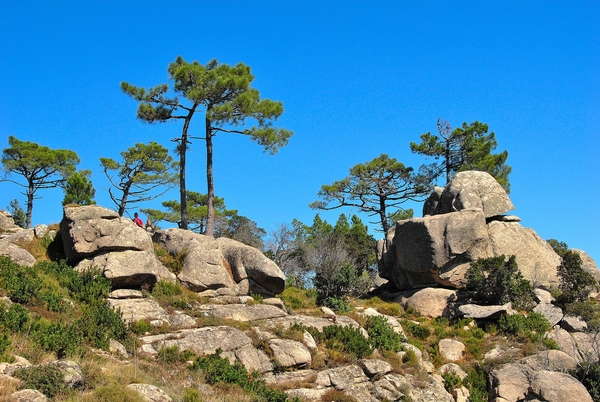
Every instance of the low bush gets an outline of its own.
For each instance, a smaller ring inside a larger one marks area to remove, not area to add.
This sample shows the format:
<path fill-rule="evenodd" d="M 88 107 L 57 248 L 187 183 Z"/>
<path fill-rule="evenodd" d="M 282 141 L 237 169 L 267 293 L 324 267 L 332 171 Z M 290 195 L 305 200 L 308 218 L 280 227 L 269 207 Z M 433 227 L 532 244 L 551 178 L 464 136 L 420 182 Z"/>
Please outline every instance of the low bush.
<path fill-rule="evenodd" d="M 381 351 L 388 351 L 399 352 L 402 348 L 401 343 L 406 342 L 406 338 L 399 333 L 395 332 L 385 317 L 381 316 L 372 316 L 367 318 L 365 329 L 369 335 L 369 339 L 373 347 Z"/>
<path fill-rule="evenodd" d="M 326 345 L 329 349 L 336 350 L 351 354 L 360 359 L 373 353 L 373 348 L 368 339 L 363 336 L 359 328 L 348 326 L 343 326 L 331 325 L 323 328 L 323 333 Z"/>
<path fill-rule="evenodd" d="M 0 324 L 8 331 L 22 333 L 26 331 L 30 320 L 30 315 L 28 310 L 24 307 L 18 303 L 14 303 L 6 310 L 0 305 Z"/>
<path fill-rule="evenodd" d="M 42 286 L 42 280 L 37 274 L 35 269 L 28 267 L 24 267 L 11 261 L 7 256 L 0 256 L 0 287 L 5 289 L 7 295 L 13 302 L 25 304 L 30 302 L 38 293 Z"/>
<path fill-rule="evenodd" d="M 289 401 L 287 395 L 282 391 L 273 389 L 267 386 L 264 381 L 259 379 L 259 374 L 256 372 L 249 374 L 243 365 L 238 360 L 232 365 L 228 359 L 220 357 L 222 350 L 218 348 L 215 353 L 211 355 L 196 358 L 190 369 L 201 373 L 209 384 L 225 383 L 238 385 L 250 394 L 258 396 L 259 400 L 263 400 L 267 402 L 285 402 Z M 300 402 L 296 398 L 294 401 Z"/>
<path fill-rule="evenodd" d="M 404 320 L 402 323 L 403 329 L 405 330 L 413 336 L 419 339 L 424 340 L 428 338 L 431 334 L 431 330 L 425 326 L 413 323 L 414 322 Z"/>
<path fill-rule="evenodd" d="M 474 299 L 479 302 L 487 304 L 503 304 L 511 302 L 515 308 L 525 309 L 530 309 L 533 304 L 533 295 L 530 283 L 524 278 L 517 265 L 515 256 L 510 256 L 507 261 L 504 255 L 488 258 L 482 258 L 471 264 L 466 274 L 467 288 L 473 291 Z"/>
<path fill-rule="evenodd" d="M 22 368 L 15 371 L 14 376 L 22 380 L 21 389 L 35 389 L 42 393 L 48 397 L 52 398 L 67 390 L 61 371 L 57 367 L 50 365 L 44 365 L 42 366 L 34 366 L 27 368 Z"/>
<path fill-rule="evenodd" d="M 531 340 L 533 342 L 542 342 L 545 337 L 545 332 L 551 328 L 550 324 L 544 316 L 535 312 L 530 312 L 528 316 L 517 314 L 511 316 L 509 315 L 503 315 L 498 321 L 498 329 L 502 332 L 506 334 L 512 335 Z"/>

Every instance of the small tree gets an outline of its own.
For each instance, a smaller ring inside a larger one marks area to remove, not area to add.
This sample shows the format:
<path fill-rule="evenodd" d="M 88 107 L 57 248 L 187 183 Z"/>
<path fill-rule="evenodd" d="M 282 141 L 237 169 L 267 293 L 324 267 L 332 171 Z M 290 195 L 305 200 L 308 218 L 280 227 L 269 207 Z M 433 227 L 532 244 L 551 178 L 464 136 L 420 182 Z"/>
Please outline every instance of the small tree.
<path fill-rule="evenodd" d="M 80 161 L 76 153 L 72 151 L 60 149 L 56 150 L 31 142 L 19 140 L 12 136 L 8 138 L 10 147 L 3 150 L 2 159 L 5 176 L 4 180 L 14 183 L 26 189 L 23 194 L 27 197 L 26 227 L 31 228 L 33 203 L 38 190 L 63 186 L 69 176 L 75 171 L 75 167 Z M 12 174 L 21 175 L 25 180 L 25 184 L 8 178 Z"/>
<path fill-rule="evenodd" d="M 486 304 L 504 304 L 511 301 L 516 308 L 530 308 L 533 298 L 531 286 L 518 269 L 515 256 L 513 254 L 507 261 L 504 255 L 488 258 L 480 258 L 476 262 L 472 263 L 466 274 L 467 288 L 473 291 L 475 300 Z"/>
<path fill-rule="evenodd" d="M 226 237 L 256 248 L 260 250 L 264 249 L 264 244 L 263 239 L 266 235 L 266 231 L 262 228 L 258 227 L 257 223 L 246 217 L 236 213 L 226 219 L 216 220 L 215 237 Z"/>
<path fill-rule="evenodd" d="M 176 164 L 166 148 L 154 141 L 147 144 L 138 143 L 121 153 L 122 161 L 118 162 L 109 158 L 100 158 L 103 170 L 116 192 L 109 188 L 109 195 L 117 207 L 119 216 L 123 216 L 129 204 L 152 200 L 162 195 L 174 185 L 177 179 L 176 171 Z M 116 171 L 116 178 L 112 175 Z"/>
<path fill-rule="evenodd" d="M 9 204 L 7 210 L 11 213 L 13 221 L 16 225 L 22 228 L 26 228 L 26 218 L 25 213 L 19 203 L 17 199 L 13 199 Z"/>
<path fill-rule="evenodd" d="M 567 307 L 568 304 L 582 302 L 587 299 L 590 294 L 598 284 L 591 274 L 586 271 L 582 268 L 582 259 L 578 253 L 569 249 L 566 243 L 557 241 L 551 238 L 548 242 L 554 250 L 561 258 L 561 264 L 557 267 L 557 271 L 560 281 L 559 288 L 562 293 L 557 299 L 557 303 L 563 307 Z"/>
<path fill-rule="evenodd" d="M 190 137 L 188 132 L 192 118 L 199 109 L 204 109 L 205 115 L 204 123 L 207 158 L 207 210 L 206 233 L 212 237 L 215 223 L 215 213 L 213 167 L 213 138 L 219 133 L 232 133 L 248 136 L 272 154 L 276 153 L 279 147 L 287 145 L 288 139 L 294 134 L 289 130 L 273 128 L 272 122 L 278 119 L 283 112 L 283 103 L 266 99 L 261 100 L 259 91 L 250 86 L 254 78 L 250 71 L 250 67 L 240 63 L 234 66 L 219 64 L 217 60 L 212 60 L 204 66 L 196 61 L 189 63 L 179 56 L 168 68 L 169 77 L 174 81 L 175 96 L 171 97 L 166 96 L 169 89 L 167 83 L 147 90 L 122 81 L 121 86 L 122 91 L 140 103 L 137 114 L 142 121 L 150 123 L 165 122 L 174 119 L 183 120 L 183 129 L 180 137 L 175 140 L 178 144 L 180 176 L 179 174 L 181 227 L 187 230 L 188 222 L 186 179 L 186 154 Z M 249 127 L 245 127 L 247 119 L 254 119 L 257 125 Z"/>
<path fill-rule="evenodd" d="M 288 284 L 302 289 L 306 286 L 309 276 L 309 269 L 302 262 L 300 258 L 301 254 L 301 247 L 303 244 L 303 236 L 304 230 L 301 222 L 294 220 L 292 225 L 284 224 L 277 225 L 276 229 L 270 232 L 265 247 L 265 255 L 274 261 L 284 273 Z"/>
<path fill-rule="evenodd" d="M 97 204 L 94 198 L 96 192 L 90 179 L 92 173 L 91 170 L 81 170 L 83 171 L 75 172 L 66 180 L 65 191 L 65 196 L 62 202 L 62 205 L 72 204 L 87 205 Z"/>
<path fill-rule="evenodd" d="M 390 208 L 398 208 L 403 203 L 410 200 L 419 200 L 428 195 L 430 188 L 426 176 L 413 173 L 413 168 L 409 167 L 385 154 L 381 154 L 380 156 L 364 164 L 358 164 L 350 169 L 350 175 L 344 179 L 335 182 L 330 185 L 323 185 L 317 195 L 324 200 L 311 203 L 310 207 L 316 209 L 330 210 L 346 206 L 358 208 L 370 216 L 376 216 L 383 232 L 387 232 L 390 227 Z M 397 214 L 396 210 L 391 214 Z"/>
<path fill-rule="evenodd" d="M 188 190 L 186 199 L 188 215 L 188 229 L 201 234 L 205 234 L 208 211 L 208 195 Z M 181 228 L 180 202 L 174 200 L 161 202 L 166 211 L 151 209 L 141 209 L 141 211 L 150 217 L 154 222 L 158 222 L 164 220 L 168 222 L 175 223 Z M 224 199 L 217 196 L 213 199 L 216 207 L 216 215 L 217 219 L 228 219 L 237 214 L 237 210 L 230 210 L 226 209 Z"/>
<path fill-rule="evenodd" d="M 505 164 L 508 154 L 506 150 L 498 154 L 490 153 L 498 147 L 494 132 L 487 134 L 489 125 L 476 121 L 468 125 L 465 121 L 462 126 L 453 130 L 447 121 L 442 121 L 438 118 L 437 122 L 438 136 L 434 135 L 429 132 L 421 135 L 421 143 L 410 142 L 410 147 L 413 152 L 442 161 L 428 165 L 428 175 L 432 181 L 445 173 L 446 184 L 450 182 L 452 175 L 457 172 L 468 170 L 478 170 L 488 172 L 509 192 L 510 188 L 508 177 L 511 171 L 511 167 Z"/>

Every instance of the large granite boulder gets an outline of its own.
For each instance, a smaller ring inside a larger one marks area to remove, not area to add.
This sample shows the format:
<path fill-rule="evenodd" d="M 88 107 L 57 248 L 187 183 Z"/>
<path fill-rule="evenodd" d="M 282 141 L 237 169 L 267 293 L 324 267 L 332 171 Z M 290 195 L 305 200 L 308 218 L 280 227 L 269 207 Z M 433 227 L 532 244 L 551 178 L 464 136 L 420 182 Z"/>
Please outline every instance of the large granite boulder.
<path fill-rule="evenodd" d="M 112 282 L 112 289 L 152 287 L 160 280 L 175 282 L 176 278 L 174 274 L 161 264 L 155 256 L 153 250 L 142 251 L 127 250 L 119 252 L 109 252 L 82 260 L 75 268 L 77 271 L 84 271 L 92 267 L 101 269 L 104 276 Z"/>
<path fill-rule="evenodd" d="M 115 251 L 135 250 L 140 251 L 153 250 L 152 240 L 149 234 L 143 229 L 136 226 L 131 220 L 120 216 L 115 212 L 106 208 L 95 205 L 88 206 L 64 206 L 64 214 L 60 226 L 60 230 L 66 256 L 70 263 L 77 263 L 83 259 L 108 252 Z"/>
<path fill-rule="evenodd" d="M 424 204 L 424 218 L 409 219 L 397 222 L 395 227 L 386 233 L 386 238 L 379 241 L 377 251 L 379 274 L 401 290 L 436 284 L 451 288 L 463 288 L 465 284 L 465 274 L 471 263 L 481 258 L 515 255 L 520 272 L 535 287 L 550 288 L 558 286 L 557 268 L 561 260 L 551 247 L 532 230 L 521 226 L 518 218 L 501 215 L 515 208 L 505 190 L 486 172 L 467 171 L 458 173 L 444 189 L 436 188 Z M 600 273 L 595 264 L 585 253 L 581 252 L 586 270 L 599 279 Z"/>
<path fill-rule="evenodd" d="M 397 288 L 406 289 L 418 285 L 426 285 L 437 284 L 455 288 L 464 287 L 464 274 L 472 262 L 478 259 L 492 256 L 492 251 L 487 230 L 485 217 L 481 210 L 463 210 L 458 212 L 405 220 L 396 223 L 395 234 L 393 239 L 394 261 L 394 267 L 379 272 L 381 276 L 392 281 Z"/>
<path fill-rule="evenodd" d="M 466 209 L 481 209 L 487 218 L 503 214 L 515 208 L 503 187 L 487 172 L 475 171 L 456 172 L 449 184 L 445 187 L 442 193 L 436 188 L 432 194 L 425 203 L 423 214 L 428 215 L 442 214 L 459 211 Z"/>
<path fill-rule="evenodd" d="M 37 262 L 34 256 L 26 250 L 4 239 L 0 239 L 0 254 L 9 258 L 14 262 L 23 266 L 31 267 Z"/>
<path fill-rule="evenodd" d="M 595 280 L 600 283 L 600 271 L 597 265 L 590 255 L 584 251 L 579 249 L 573 249 L 571 250 L 579 254 L 582 260 L 582 264 L 581 266 L 586 272 L 590 273 Z"/>
<path fill-rule="evenodd" d="M 212 289 L 228 289 L 233 294 L 245 294 L 258 293 L 267 295 L 280 293 L 284 290 L 285 282 L 285 276 L 278 266 L 257 249 L 228 238 L 220 238 L 216 239 L 181 229 L 169 229 L 162 231 L 157 231 L 153 237 L 154 242 L 163 247 L 171 254 L 183 257 L 183 270 L 176 276 L 183 285 L 195 291 L 200 292 Z"/>
<path fill-rule="evenodd" d="M 22 230 L 19 226 L 15 224 L 12 215 L 8 212 L 4 210 L 0 210 L 0 228 L 3 232 L 14 233 L 14 232 Z"/>
<path fill-rule="evenodd" d="M 405 308 L 412 307 L 422 315 L 434 318 L 441 317 L 448 313 L 449 307 L 449 303 L 456 301 L 456 290 L 441 288 L 428 287 L 417 291 L 411 291 L 407 293 L 402 293 L 393 300 L 397 302 Z"/>
<path fill-rule="evenodd" d="M 536 287 L 550 288 L 558 286 L 559 280 L 557 273 L 557 267 L 561 264 L 561 259 L 554 251 L 551 246 L 538 235 L 534 230 L 522 227 L 519 223 L 513 222 L 509 222 L 491 221 L 488 225 L 488 231 L 494 256 L 498 256 L 503 255 L 507 256 L 515 255 L 519 270 L 523 274 L 524 278 L 528 280 Z"/>

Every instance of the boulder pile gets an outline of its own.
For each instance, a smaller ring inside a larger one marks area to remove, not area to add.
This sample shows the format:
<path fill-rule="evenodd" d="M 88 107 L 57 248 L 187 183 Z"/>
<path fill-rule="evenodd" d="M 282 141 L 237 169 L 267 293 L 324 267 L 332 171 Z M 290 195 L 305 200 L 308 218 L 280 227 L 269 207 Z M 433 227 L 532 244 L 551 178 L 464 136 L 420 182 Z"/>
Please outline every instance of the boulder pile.
<path fill-rule="evenodd" d="M 534 230 L 521 226 L 519 217 L 504 215 L 515 208 L 507 193 L 489 173 L 475 171 L 458 172 L 445 188 L 436 187 L 424 204 L 423 217 L 399 221 L 386 234 L 386 238 L 379 241 L 377 255 L 380 276 L 391 281 L 396 288 L 401 290 L 427 286 L 439 286 L 457 289 L 464 288 L 466 272 L 471 263 L 481 258 L 516 255 L 517 264 L 524 277 L 537 287 L 548 288 L 558 285 L 557 267 L 562 261 L 549 244 L 538 236 Z M 598 271 L 590 262 L 590 270 Z"/>

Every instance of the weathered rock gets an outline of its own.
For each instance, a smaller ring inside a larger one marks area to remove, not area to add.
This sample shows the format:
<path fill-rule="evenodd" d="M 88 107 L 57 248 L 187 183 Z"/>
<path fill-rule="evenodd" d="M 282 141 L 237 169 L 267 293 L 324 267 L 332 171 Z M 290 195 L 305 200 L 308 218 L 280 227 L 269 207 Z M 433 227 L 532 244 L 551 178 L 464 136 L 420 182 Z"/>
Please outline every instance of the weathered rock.
<path fill-rule="evenodd" d="M 376 250 L 378 269 L 378 276 L 386 281 L 393 277 L 393 270 L 396 266 L 395 261 L 394 241 L 395 233 L 395 225 L 387 231 L 385 238 L 378 241 Z"/>
<path fill-rule="evenodd" d="M 565 373 L 549 371 L 539 371 L 535 373 L 530 385 L 530 391 L 534 396 L 539 397 L 541 401 L 554 402 L 574 401 L 583 402 L 593 402 L 592 398 L 584 386 L 577 380 L 571 376 Z"/>
<path fill-rule="evenodd" d="M 393 242 L 393 246 L 395 258 L 393 267 L 387 267 L 384 272 L 379 271 L 381 276 L 392 281 L 398 289 L 407 289 L 417 285 L 427 285 L 438 284 L 449 287 L 458 288 L 463 287 L 465 283 L 464 275 L 471 262 L 475 261 L 480 258 L 492 256 L 491 250 L 484 214 L 479 210 L 465 210 L 460 212 L 410 219 L 397 222 Z"/>
<path fill-rule="evenodd" d="M 469 209 L 481 209 L 487 218 L 503 214 L 515 208 L 503 187 L 487 172 L 473 171 L 457 172 L 449 183 L 443 190 L 436 208 L 433 214 L 441 214 Z"/>
<path fill-rule="evenodd" d="M 315 384 L 326 387 L 333 387 L 338 390 L 343 390 L 351 388 L 354 385 L 368 382 L 368 378 L 360 367 L 356 365 L 349 365 L 321 371 L 317 374 L 317 378 Z"/>
<path fill-rule="evenodd" d="M 81 272 L 93 267 L 101 269 L 104 276 L 110 280 L 113 288 L 131 288 L 152 287 L 160 280 L 175 282 L 176 278 L 174 274 L 168 271 L 157 259 L 152 250 L 143 251 L 125 250 L 126 251 L 104 253 L 83 260 L 74 268 Z"/>
<path fill-rule="evenodd" d="M 498 319 L 503 315 L 512 315 L 516 313 L 511 309 L 511 304 L 510 302 L 504 305 L 500 305 L 484 306 L 473 304 L 467 304 L 459 306 L 458 310 L 464 317 L 478 319 L 483 319 L 494 320 Z"/>
<path fill-rule="evenodd" d="M 120 357 L 126 358 L 130 356 L 126 349 L 124 345 L 114 339 L 111 338 L 109 341 L 109 352 Z"/>
<path fill-rule="evenodd" d="M 19 243 L 30 243 L 33 239 L 35 237 L 34 233 L 34 229 L 21 229 L 13 233 L 7 235 L 3 237 L 3 239 L 12 243 L 19 245 Z"/>
<path fill-rule="evenodd" d="M 575 368 L 577 364 L 573 358 L 561 351 L 550 350 L 536 354 L 523 359 L 518 362 L 506 364 L 496 369 L 490 371 L 489 375 L 490 385 L 490 400 L 513 401 L 517 401 L 524 400 L 528 394 L 536 373 L 544 370 L 549 371 L 558 371 L 563 372 Z M 537 394 L 540 395 L 551 390 L 540 386 Z"/>
<path fill-rule="evenodd" d="M 322 399 L 329 390 L 326 388 L 317 389 L 311 388 L 300 388 L 296 389 L 293 389 L 285 391 L 287 395 L 293 398 L 299 398 L 300 400 L 313 401 L 320 401 L 324 399 Z"/>
<path fill-rule="evenodd" d="M 428 287 L 417 291 L 403 294 L 397 297 L 394 301 L 399 303 L 405 308 L 412 307 L 422 315 L 434 318 L 442 317 L 448 309 L 448 304 L 451 302 L 456 300 L 456 290 L 441 288 Z"/>
<path fill-rule="evenodd" d="M 389 373 L 393 371 L 392 366 L 388 363 L 384 361 L 377 359 L 364 359 L 359 362 L 360 367 L 362 368 L 364 373 L 369 377 L 381 376 Z"/>
<path fill-rule="evenodd" d="M 146 231 L 138 227 L 129 219 L 120 216 L 115 212 L 106 208 L 95 205 L 63 208 L 64 215 L 60 225 L 65 254 L 70 262 L 75 263 L 85 258 L 89 258 L 99 254 L 114 251 L 136 250 L 138 251 L 153 250 L 152 239 Z"/>
<path fill-rule="evenodd" d="M 214 239 L 210 237 L 179 229 L 170 229 L 163 231 L 157 231 L 152 239 L 173 255 L 185 256 L 183 268 L 178 277 L 181 283 L 193 290 L 199 292 L 214 290 L 229 289 L 228 294 L 235 295 L 257 293 L 271 296 L 283 291 L 285 283 L 285 276 L 275 263 L 267 258 L 263 253 L 256 249 L 231 239 L 223 238 Z"/>
<path fill-rule="evenodd" d="M 589 254 L 582 250 L 578 249 L 572 249 L 572 251 L 578 253 L 582 261 L 581 267 L 587 272 L 591 274 L 594 279 L 598 282 L 600 282 L 600 271 L 596 263 Z"/>
<path fill-rule="evenodd" d="M 534 288 L 534 293 L 535 297 L 539 303 L 551 303 L 555 300 L 554 298 L 549 291 L 542 289 L 538 288 Z"/>
<path fill-rule="evenodd" d="M 552 304 L 548 303 L 540 303 L 535 307 L 534 307 L 533 311 L 542 315 L 550 322 L 551 326 L 558 324 L 563 318 L 563 314 L 562 309 Z"/>
<path fill-rule="evenodd" d="M 251 286 L 250 291 L 252 293 L 256 292 L 261 293 L 265 290 L 273 294 L 277 294 L 282 293 L 285 287 L 285 276 L 276 264 L 257 249 L 246 245 L 235 240 L 222 237 L 216 240 L 233 273 L 236 282 L 239 282 L 246 278 L 250 279 Z M 256 289 L 251 288 L 253 283 L 259 284 L 260 288 Z"/>
<path fill-rule="evenodd" d="M 367 332 L 354 320 L 347 316 L 339 315 L 331 319 L 319 317 L 300 315 L 291 315 L 267 320 L 266 319 L 263 325 L 267 328 L 275 328 L 280 327 L 286 329 L 293 325 L 294 323 L 298 323 L 308 327 L 313 327 L 322 332 L 324 327 L 332 325 L 345 326 L 349 326 L 359 329 L 364 336 L 368 337 Z"/>
<path fill-rule="evenodd" d="M 182 271 L 177 276 L 180 282 L 185 286 L 194 291 L 199 292 L 210 289 L 227 288 L 232 288 L 236 285 L 230 270 L 225 264 L 226 263 L 216 241 L 210 239 L 189 250 L 185 258 Z"/>
<path fill-rule="evenodd" d="M 19 226 L 15 224 L 12 216 L 9 212 L 4 210 L 0 210 L 0 228 L 4 230 L 4 232 L 8 232 L 10 233 L 22 230 Z"/>
<path fill-rule="evenodd" d="M 44 224 L 38 224 L 34 226 L 33 230 L 36 238 L 40 239 L 44 237 L 48 232 L 48 226 Z"/>
<path fill-rule="evenodd" d="M 422 214 L 424 217 L 430 215 L 434 215 L 438 209 L 439 201 L 440 203 L 441 196 L 445 187 L 435 186 L 432 192 L 425 201 L 423 207 Z"/>
<path fill-rule="evenodd" d="M 3 255 L 9 258 L 14 262 L 21 265 L 30 267 L 34 265 L 36 261 L 35 257 L 28 252 L 24 249 L 4 239 L 0 239 L 0 255 Z"/>
<path fill-rule="evenodd" d="M 25 389 L 12 393 L 9 400 L 11 402 L 45 402 L 49 400 L 45 395 L 38 391 L 33 389 Z"/>
<path fill-rule="evenodd" d="M 558 286 L 559 282 L 557 274 L 557 267 L 561 264 L 561 259 L 547 242 L 540 238 L 534 230 L 522 227 L 519 223 L 493 221 L 488 224 L 488 230 L 494 256 L 505 255 L 508 259 L 508 256 L 515 255 L 519 270 L 528 281 L 535 287 L 549 288 Z"/>
<path fill-rule="evenodd" d="M 203 311 L 214 317 L 236 321 L 245 322 L 269 319 L 286 316 L 288 314 L 276 306 L 261 304 L 252 305 L 238 304 L 230 304 L 228 305 L 202 305 L 198 307 L 198 310 Z"/>
<path fill-rule="evenodd" d="M 108 301 L 112 308 L 116 310 L 120 310 L 124 321 L 133 322 L 144 320 L 148 320 L 154 326 L 170 325 L 176 328 L 190 328 L 196 326 L 196 319 L 176 311 L 170 314 L 160 306 L 156 300 L 152 298 L 116 299 L 108 297 Z"/>
<path fill-rule="evenodd" d="M 269 372 L 265 373 L 262 377 L 265 381 L 267 385 L 273 386 L 274 385 L 283 386 L 287 386 L 291 384 L 300 383 L 306 384 L 307 383 L 312 383 L 316 379 L 317 371 L 310 369 L 302 370 L 282 372 L 275 373 Z"/>
<path fill-rule="evenodd" d="M 454 363 L 448 363 L 439 367 L 438 372 L 441 376 L 442 375 L 446 373 L 452 373 L 456 374 L 462 381 L 465 377 L 466 379 L 467 374 L 460 366 Z"/>
<path fill-rule="evenodd" d="M 15 356 L 15 360 L 13 363 L 9 363 L 1 362 L 0 365 L 0 374 L 11 376 L 18 369 L 24 368 L 31 367 L 31 363 L 26 359 L 20 356 Z"/>
<path fill-rule="evenodd" d="M 439 352 L 440 356 L 445 359 L 451 361 L 457 361 L 463 358 L 464 352 L 466 348 L 462 342 L 452 339 L 443 339 L 438 342 Z"/>
<path fill-rule="evenodd" d="M 273 352 L 275 361 L 279 362 L 280 365 L 287 368 L 295 368 L 306 369 L 310 368 L 312 360 L 311 354 L 307 347 L 301 343 L 296 341 L 285 339 L 271 339 L 269 342 L 269 346 Z"/>
<path fill-rule="evenodd" d="M 218 326 L 216 327 L 207 327 L 191 329 L 184 329 L 176 332 L 158 335 L 145 336 L 140 338 L 141 344 L 151 345 L 155 350 L 159 350 L 162 346 L 167 347 L 178 346 L 180 350 L 188 350 L 198 355 L 206 355 L 213 354 L 219 348 L 224 352 L 234 351 L 248 345 L 252 344 L 252 340 L 243 332 L 235 328 L 227 326 Z"/>
<path fill-rule="evenodd" d="M 84 385 L 84 378 L 83 373 L 81 369 L 78 364 L 73 361 L 67 360 L 58 360 L 50 363 L 50 365 L 56 367 L 61 371 L 65 385 L 69 388 L 76 388 Z"/>
<path fill-rule="evenodd" d="M 244 366 L 249 372 L 256 371 L 262 374 L 273 370 L 273 365 L 268 356 L 261 350 L 256 348 L 252 345 L 245 345 L 240 348 L 234 351 L 235 356 Z"/>
<path fill-rule="evenodd" d="M 137 384 L 127 384 L 126 388 L 135 390 L 137 392 L 142 396 L 145 401 L 150 402 L 171 402 L 172 400 L 164 391 L 157 387 L 153 385 L 149 384 Z"/>

